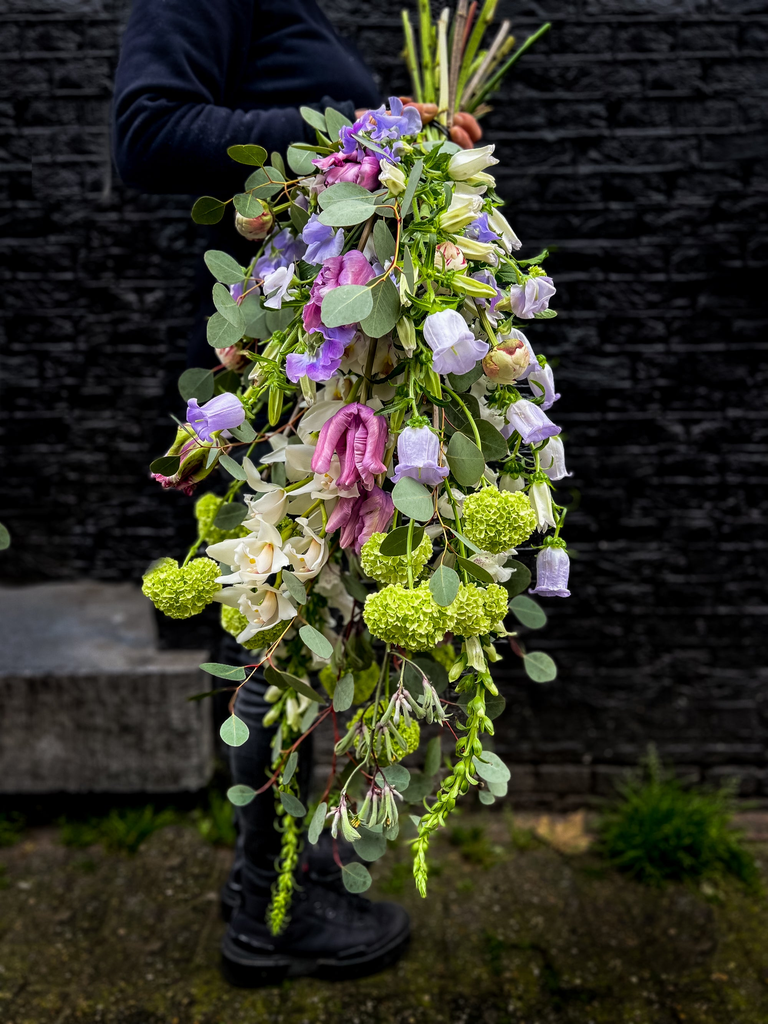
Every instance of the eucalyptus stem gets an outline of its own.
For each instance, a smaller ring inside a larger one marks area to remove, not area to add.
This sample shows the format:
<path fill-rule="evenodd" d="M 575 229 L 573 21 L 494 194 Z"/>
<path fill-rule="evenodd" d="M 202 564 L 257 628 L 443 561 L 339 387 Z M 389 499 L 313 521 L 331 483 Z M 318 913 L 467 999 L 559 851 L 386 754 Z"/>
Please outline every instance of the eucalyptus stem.
<path fill-rule="evenodd" d="M 465 404 L 458 394 L 446 386 L 445 389 L 452 397 L 464 412 L 472 428 L 478 449 L 482 450 L 482 444 L 478 429 L 474 418 Z"/>

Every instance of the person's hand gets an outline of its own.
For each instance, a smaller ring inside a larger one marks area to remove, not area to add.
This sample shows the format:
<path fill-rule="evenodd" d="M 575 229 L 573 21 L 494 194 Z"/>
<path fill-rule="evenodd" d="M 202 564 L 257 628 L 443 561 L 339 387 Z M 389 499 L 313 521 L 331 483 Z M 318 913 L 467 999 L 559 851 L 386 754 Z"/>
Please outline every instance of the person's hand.
<path fill-rule="evenodd" d="M 465 149 L 472 149 L 482 137 L 482 129 L 474 116 L 465 112 L 460 112 L 454 115 L 454 123 L 450 130 L 450 137 L 453 142 Z M 417 103 L 407 96 L 401 96 L 401 100 L 405 106 L 415 106 L 419 111 L 423 124 L 427 124 L 436 118 L 438 110 L 437 104 L 431 103 Z M 356 118 L 360 117 L 365 113 L 367 108 L 356 110 Z"/>

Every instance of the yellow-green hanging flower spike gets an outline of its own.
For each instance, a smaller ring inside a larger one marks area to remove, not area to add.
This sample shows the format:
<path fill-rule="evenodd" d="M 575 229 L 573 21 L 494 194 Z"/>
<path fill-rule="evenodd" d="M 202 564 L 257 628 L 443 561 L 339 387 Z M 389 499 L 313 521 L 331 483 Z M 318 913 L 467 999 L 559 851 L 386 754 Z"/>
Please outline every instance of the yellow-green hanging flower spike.
<path fill-rule="evenodd" d="M 423 582 L 417 588 L 410 590 L 398 584 L 387 585 L 381 591 L 369 595 L 364 606 L 363 617 L 371 633 L 386 642 L 394 644 L 410 651 L 432 650 L 442 639 L 450 627 L 451 619 L 448 609 L 438 606 L 432 597 L 427 582 Z"/>
<path fill-rule="evenodd" d="M 214 525 L 215 518 L 224 502 L 224 498 L 210 492 L 199 498 L 194 507 L 194 511 L 198 526 L 199 536 L 209 544 L 217 543 L 223 540 L 245 536 L 248 532 L 244 527 L 240 526 L 230 530 L 222 530 Z"/>
<path fill-rule="evenodd" d="M 373 742 L 373 752 L 379 763 L 392 763 L 397 762 L 418 749 L 421 734 L 418 722 L 414 721 L 407 723 L 401 721 L 396 727 L 391 720 L 377 730 Z M 369 730 L 373 723 L 375 704 L 365 709 L 360 709 L 349 723 L 348 731 L 354 729 L 361 718 Z M 376 720 L 380 722 L 388 702 L 382 699 L 379 704 Z M 384 734 L 389 734 L 389 744 Z"/>
<path fill-rule="evenodd" d="M 213 599 L 214 595 L 222 589 L 216 580 L 219 575 L 219 565 L 211 559 L 202 557 L 193 560 L 180 568 L 177 561 L 169 558 L 162 559 L 148 570 L 143 579 L 142 591 L 160 611 L 171 618 L 184 619 L 199 614 Z"/>
<path fill-rule="evenodd" d="M 267 648 L 285 632 L 288 625 L 288 621 L 282 620 L 258 633 L 241 645 L 248 650 L 259 650 Z M 237 608 L 223 605 L 221 611 L 221 625 L 230 635 L 237 637 L 249 623 L 247 619 Z"/>
<path fill-rule="evenodd" d="M 387 556 L 379 554 L 382 541 L 386 538 L 386 534 L 377 532 L 372 534 L 361 549 L 361 564 L 365 574 L 378 582 L 388 584 L 396 583 L 405 584 L 408 579 L 408 559 L 406 555 Z M 423 539 L 411 554 L 410 561 L 414 578 L 417 578 L 432 555 L 432 541 L 425 533 Z"/>
<path fill-rule="evenodd" d="M 537 524 L 536 514 L 526 495 L 520 491 L 500 491 L 493 487 L 486 487 L 467 496 L 464 502 L 462 514 L 465 535 L 482 550 L 500 554 L 521 544 L 530 537 Z"/>

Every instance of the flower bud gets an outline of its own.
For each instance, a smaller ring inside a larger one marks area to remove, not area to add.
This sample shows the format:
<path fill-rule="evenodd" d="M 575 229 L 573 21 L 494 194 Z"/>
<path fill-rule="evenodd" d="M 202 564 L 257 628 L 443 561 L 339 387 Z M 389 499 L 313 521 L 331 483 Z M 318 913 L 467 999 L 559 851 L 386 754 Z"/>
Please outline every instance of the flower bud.
<path fill-rule="evenodd" d="M 467 261 L 460 247 L 452 242 L 444 242 L 437 245 L 435 257 L 435 266 L 437 270 L 448 271 L 464 270 L 467 265 Z"/>
<path fill-rule="evenodd" d="M 216 463 L 215 459 L 210 465 L 206 465 L 210 450 L 214 445 L 210 442 L 204 441 L 196 435 L 190 424 L 178 428 L 175 439 L 165 456 L 178 456 L 180 461 L 177 471 L 170 476 L 159 473 L 151 473 L 151 477 L 160 483 L 163 488 L 178 489 L 188 495 L 193 493 L 197 484 L 210 474 Z M 220 445 L 221 453 L 225 454 L 230 450 L 230 446 Z"/>
<path fill-rule="evenodd" d="M 528 350 L 522 341 L 516 338 L 510 338 L 491 350 L 483 360 L 483 369 L 486 376 L 496 384 L 511 384 L 517 381 L 528 366 L 530 358 Z"/>
<path fill-rule="evenodd" d="M 234 345 L 223 348 L 217 349 L 217 353 L 222 364 L 226 369 L 238 372 L 245 368 L 248 363 L 248 358 L 238 345 Z"/>
<path fill-rule="evenodd" d="M 269 391 L 268 406 L 268 421 L 271 426 L 276 426 L 279 422 L 282 413 L 284 397 L 283 391 L 276 387 L 272 386 Z"/>
<path fill-rule="evenodd" d="M 489 263 L 495 266 L 498 262 L 498 251 L 492 242 L 482 242 L 472 238 L 461 236 L 457 238 L 457 245 L 465 257 L 472 260 L 477 260 Z"/>
<path fill-rule="evenodd" d="M 480 281 L 470 276 L 462 274 L 456 274 L 451 281 L 451 286 L 453 290 L 467 294 L 471 296 L 485 298 L 495 298 L 497 294 L 497 290 L 491 286 Z"/>
<path fill-rule="evenodd" d="M 462 151 L 452 154 L 448 164 L 448 175 L 455 180 L 466 180 L 483 171 L 488 167 L 499 163 L 498 159 L 492 156 L 494 149 L 494 145 L 489 145 L 482 147 Z"/>
<path fill-rule="evenodd" d="M 474 194 L 467 195 L 455 193 L 448 208 L 439 215 L 439 225 L 441 229 L 449 233 L 456 233 L 461 231 L 476 219 L 482 211 L 482 197 Z"/>
<path fill-rule="evenodd" d="M 379 180 L 388 190 L 393 195 L 398 195 L 406 190 L 406 178 L 401 168 L 387 160 L 382 160 L 380 164 L 379 173 Z"/>
<path fill-rule="evenodd" d="M 403 316 L 397 322 L 396 327 L 398 338 L 405 352 L 408 357 L 412 356 L 416 346 L 416 339 L 415 328 L 412 320 L 408 316 Z"/>
<path fill-rule="evenodd" d="M 235 217 L 235 225 L 237 232 L 250 241 L 264 240 L 271 231 L 275 223 L 275 219 L 274 215 L 270 209 L 266 208 L 258 217 L 252 218 L 243 217 L 240 213 L 236 212 Z"/>

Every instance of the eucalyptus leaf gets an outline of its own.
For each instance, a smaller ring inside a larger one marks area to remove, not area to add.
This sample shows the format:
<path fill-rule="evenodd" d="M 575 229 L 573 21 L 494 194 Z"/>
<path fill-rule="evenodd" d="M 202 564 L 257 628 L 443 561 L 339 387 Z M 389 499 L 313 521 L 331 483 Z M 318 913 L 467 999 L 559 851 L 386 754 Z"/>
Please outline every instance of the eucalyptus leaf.
<path fill-rule="evenodd" d="M 321 658 L 325 659 L 329 659 L 333 652 L 333 647 L 326 637 L 312 626 L 305 624 L 300 628 L 299 633 L 304 644 L 314 653 Z"/>
<path fill-rule="evenodd" d="M 362 223 L 374 214 L 374 210 L 370 203 L 359 200 L 343 200 L 329 206 L 319 214 L 318 219 L 320 223 L 333 227 L 349 227 Z"/>
<path fill-rule="evenodd" d="M 11 541 L 11 536 L 9 531 L 4 524 L 0 523 L 0 550 L 6 550 L 10 547 Z"/>
<path fill-rule="evenodd" d="M 387 534 L 382 542 L 379 550 L 381 555 L 388 557 L 393 557 L 407 554 L 407 548 L 409 527 L 399 527 Z M 423 527 L 415 527 L 413 531 L 412 542 L 412 550 L 415 550 L 421 542 L 424 532 Z"/>
<path fill-rule="evenodd" d="M 240 807 L 245 806 L 253 801 L 256 796 L 256 792 L 252 787 L 242 784 L 232 786 L 228 789 L 226 795 L 228 800 L 234 805 Z"/>
<path fill-rule="evenodd" d="M 338 202 L 346 200 L 356 200 L 373 205 L 374 198 L 370 191 L 352 182 L 339 182 L 323 190 L 318 197 L 318 203 L 323 210 Z"/>
<path fill-rule="evenodd" d="M 297 174 L 302 176 L 311 174 L 317 170 L 312 162 L 316 158 L 316 154 L 312 152 L 296 148 L 295 146 L 289 146 L 286 154 L 288 166 Z"/>
<path fill-rule="evenodd" d="M 209 270 L 217 280 L 226 284 L 234 284 L 244 281 L 245 270 L 230 256 L 225 252 L 217 250 L 209 250 L 204 253 L 204 260 Z"/>
<path fill-rule="evenodd" d="M 264 212 L 264 205 L 256 196 L 248 192 L 235 195 L 233 199 L 233 203 L 238 213 L 245 218 L 252 219 L 259 218 Z"/>
<path fill-rule="evenodd" d="M 238 747 L 244 744 L 249 738 L 249 730 L 247 724 L 235 715 L 231 714 L 220 727 L 220 738 L 228 745 L 234 747 Z"/>
<path fill-rule="evenodd" d="M 324 325 L 330 328 L 356 323 L 364 319 L 370 312 L 373 306 L 373 298 L 369 288 L 359 285 L 344 285 L 328 292 L 323 298 L 321 308 L 321 318 Z"/>
<path fill-rule="evenodd" d="M 213 524 L 217 528 L 228 531 L 236 528 L 247 517 L 249 510 L 242 502 L 230 502 L 222 505 L 219 509 L 214 519 Z"/>
<path fill-rule="evenodd" d="M 440 736 L 434 736 L 428 743 L 426 748 L 424 766 L 424 774 L 429 777 L 433 776 L 438 772 L 441 762 L 441 741 Z"/>
<path fill-rule="evenodd" d="M 327 133 L 333 142 L 339 138 L 339 133 L 343 127 L 351 127 L 352 123 L 343 113 L 331 107 L 325 108 L 325 118 L 327 129 Z"/>
<path fill-rule="evenodd" d="M 423 522 L 429 521 L 434 513 L 434 499 L 432 493 L 420 483 L 408 476 L 404 476 L 396 483 L 392 493 L 392 497 L 395 507 L 402 513 L 410 518 Z"/>
<path fill-rule="evenodd" d="M 326 118 L 322 113 L 308 106 L 302 106 L 298 109 L 302 117 L 310 126 L 323 133 L 327 134 Z"/>
<path fill-rule="evenodd" d="M 282 776 L 282 785 L 287 786 L 294 775 L 298 762 L 298 751 L 294 750 L 289 754 Z"/>
<path fill-rule="evenodd" d="M 499 783 L 487 782 L 488 789 L 493 796 L 499 798 L 503 798 L 507 796 L 509 784 L 508 782 Z"/>
<path fill-rule="evenodd" d="M 515 597 L 510 604 L 510 610 L 522 625 L 532 629 L 541 628 L 546 625 L 547 619 L 546 613 L 535 601 L 528 597 L 522 594 Z"/>
<path fill-rule="evenodd" d="M 403 254 L 403 271 L 409 291 L 413 294 L 415 283 L 415 271 L 412 256 L 409 248 L 405 247 Z"/>
<path fill-rule="evenodd" d="M 448 526 L 452 533 L 471 551 L 476 554 L 480 554 L 480 548 L 471 541 L 464 535 L 454 528 L 450 526 Z"/>
<path fill-rule="evenodd" d="M 498 755 L 491 751 L 484 750 L 482 754 L 473 758 L 473 764 L 478 775 L 487 782 L 501 783 L 508 782 L 511 777 L 510 771 Z"/>
<path fill-rule="evenodd" d="M 210 225 L 218 223 L 222 218 L 227 205 L 214 197 L 204 196 L 197 199 L 193 205 L 191 213 L 192 218 L 195 223 L 203 225 Z"/>
<path fill-rule="evenodd" d="M 533 681 L 541 683 L 553 681 L 557 675 L 557 667 L 554 661 L 550 656 L 543 652 L 537 651 L 525 655 L 524 660 L 524 667 L 527 674 Z"/>
<path fill-rule="evenodd" d="M 181 458 L 177 455 L 170 456 L 166 455 L 155 460 L 150 465 L 150 472 L 168 477 L 173 475 L 179 470 Z"/>
<path fill-rule="evenodd" d="M 512 575 L 503 585 L 507 591 L 510 597 L 514 597 L 527 589 L 531 581 L 531 574 L 529 569 L 523 563 L 513 559 L 506 561 L 506 568 L 513 570 Z"/>
<path fill-rule="evenodd" d="M 262 166 L 267 158 L 267 150 L 260 145 L 250 144 L 244 145 L 235 145 L 228 147 L 227 152 L 231 159 L 239 163 L 258 167 Z"/>
<path fill-rule="evenodd" d="M 256 292 L 252 291 L 245 295 L 239 304 L 245 320 L 244 331 L 245 336 L 262 340 L 266 339 L 270 334 L 267 323 L 267 311 L 263 306 L 259 296 Z"/>
<path fill-rule="evenodd" d="M 456 559 L 457 564 L 463 568 L 467 573 L 479 581 L 488 585 L 495 582 L 493 577 L 489 572 L 472 561 L 459 556 Z"/>
<path fill-rule="evenodd" d="M 266 325 L 270 335 L 278 331 L 285 330 L 297 315 L 296 309 L 292 307 L 287 306 L 283 308 L 276 310 L 269 309 L 265 310 L 266 316 Z"/>
<path fill-rule="evenodd" d="M 245 481 L 247 476 L 241 464 L 228 455 L 222 454 L 219 461 L 220 465 L 224 469 L 234 478 L 238 480 Z"/>
<path fill-rule="evenodd" d="M 269 684 L 274 685 L 282 690 L 293 689 L 298 693 L 317 703 L 324 704 L 324 698 L 313 689 L 307 682 L 292 674 L 275 669 L 273 666 L 268 666 L 264 673 L 264 677 Z"/>
<path fill-rule="evenodd" d="M 202 671 L 219 678 L 239 682 L 245 681 L 246 676 L 245 669 L 241 666 L 231 666 L 219 663 L 204 663 L 198 666 Z"/>
<path fill-rule="evenodd" d="M 210 345 L 216 348 L 220 348 L 229 347 L 237 343 L 243 335 L 243 332 L 230 321 L 223 316 L 220 312 L 216 312 L 209 319 L 207 323 L 207 339 Z"/>
<path fill-rule="evenodd" d="M 394 764 L 381 769 L 380 767 L 379 771 L 384 777 L 389 785 L 401 793 L 408 789 L 410 782 L 411 774 L 407 768 L 400 764 Z"/>
<path fill-rule="evenodd" d="M 281 154 L 274 150 L 270 155 L 270 163 L 276 170 L 280 172 L 282 178 L 285 179 L 286 171 L 285 163 Z"/>
<path fill-rule="evenodd" d="M 354 843 L 354 850 L 356 854 L 366 861 L 371 862 L 375 861 L 382 857 L 387 851 L 387 841 L 384 835 L 375 833 L 365 828 L 359 828 L 361 838 Z"/>
<path fill-rule="evenodd" d="M 412 771 L 406 799 L 408 803 L 415 803 L 422 800 L 431 793 L 434 787 L 434 779 L 422 772 Z"/>
<path fill-rule="evenodd" d="M 289 215 L 293 226 L 297 233 L 301 233 L 308 222 L 309 217 L 309 213 L 296 203 L 292 201 L 289 211 Z"/>
<path fill-rule="evenodd" d="M 193 398 L 200 403 L 206 402 L 213 396 L 214 388 L 213 371 L 201 368 L 189 368 L 182 373 L 178 382 L 178 390 L 183 400 L 188 401 Z"/>
<path fill-rule="evenodd" d="M 307 836 L 308 840 L 312 845 L 316 845 L 319 839 L 323 829 L 327 813 L 327 804 L 324 800 L 316 808 L 311 820 L 308 830 Z"/>
<path fill-rule="evenodd" d="M 433 598 L 440 607 L 449 607 L 455 600 L 458 593 L 460 582 L 459 576 L 453 569 L 441 564 L 436 569 L 429 581 L 429 588 Z"/>
<path fill-rule="evenodd" d="M 479 482 L 485 469 L 485 460 L 482 453 L 475 443 L 462 433 L 457 432 L 451 438 L 446 453 L 446 458 L 454 478 L 461 486 L 473 486 Z"/>
<path fill-rule="evenodd" d="M 342 877 L 345 888 L 352 893 L 361 893 L 367 890 L 372 883 L 371 875 L 365 866 L 354 861 L 349 864 L 342 866 Z"/>
<path fill-rule="evenodd" d="M 253 195 L 257 199 L 268 199 L 276 193 L 282 190 L 284 186 L 283 176 L 273 167 L 261 167 L 249 176 L 245 184 L 245 190 Z"/>
<path fill-rule="evenodd" d="M 319 704 L 313 701 L 306 709 L 301 717 L 300 726 L 300 732 L 305 733 L 310 727 L 319 713 Z"/>
<path fill-rule="evenodd" d="M 368 596 L 369 592 L 360 579 L 354 576 L 347 574 L 342 574 L 341 579 L 343 586 L 354 599 L 360 602 L 364 603 Z"/>
<path fill-rule="evenodd" d="M 397 288 L 388 275 L 369 285 L 372 297 L 372 311 L 359 323 L 362 329 L 370 338 L 379 338 L 390 332 L 394 327 L 400 315 L 401 306 L 399 292 Z"/>
<path fill-rule="evenodd" d="M 384 266 L 394 257 L 396 249 L 395 244 L 395 240 L 389 228 L 383 220 L 377 220 L 373 229 L 373 242 L 376 255 L 380 263 Z"/>
<path fill-rule="evenodd" d="M 252 425 L 246 420 L 238 427 L 230 427 L 229 431 L 237 440 L 248 443 L 254 440 L 257 435 Z"/>
<path fill-rule="evenodd" d="M 334 691 L 333 700 L 333 709 L 337 712 L 343 712 L 349 709 L 353 703 L 355 686 L 354 676 L 350 673 L 346 673 L 337 683 Z"/>
<path fill-rule="evenodd" d="M 245 318 L 240 308 L 231 295 L 228 289 L 222 284 L 217 282 L 213 287 L 212 293 L 214 304 L 218 312 L 235 327 L 239 330 L 241 337 L 245 324 Z"/>
<path fill-rule="evenodd" d="M 305 605 L 307 601 L 307 593 L 304 584 L 291 572 L 284 569 L 282 572 L 282 580 L 291 597 L 300 605 Z"/>
<path fill-rule="evenodd" d="M 280 790 L 279 797 L 282 805 L 288 815 L 297 818 L 301 818 L 305 816 L 307 812 L 303 803 L 291 792 Z"/>
<path fill-rule="evenodd" d="M 493 794 L 487 790 L 479 790 L 478 795 L 480 802 L 485 805 L 489 806 L 495 803 L 495 799 Z"/>
<path fill-rule="evenodd" d="M 482 362 L 478 362 L 474 368 L 465 373 L 460 375 L 449 373 L 448 378 L 450 386 L 455 392 L 460 393 L 466 392 L 483 374 Z"/>
<path fill-rule="evenodd" d="M 487 462 L 504 460 L 508 457 L 509 451 L 507 442 L 501 433 L 487 420 L 481 419 L 476 421 L 476 425 L 481 441 L 482 452 Z"/>

